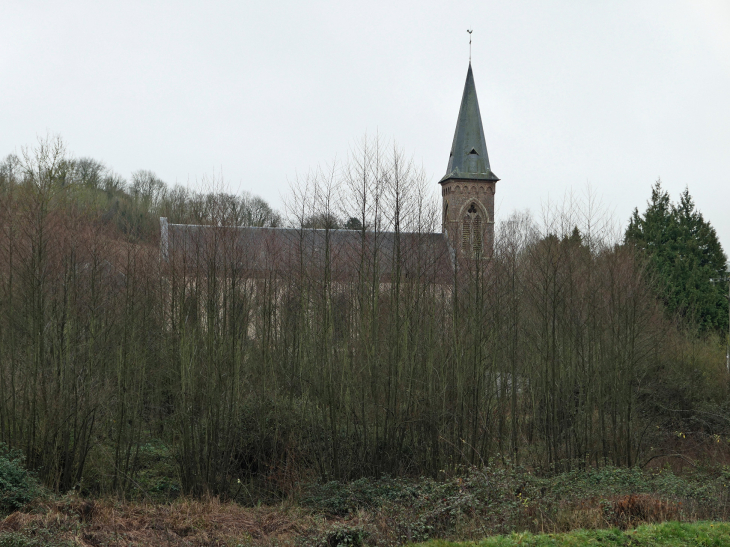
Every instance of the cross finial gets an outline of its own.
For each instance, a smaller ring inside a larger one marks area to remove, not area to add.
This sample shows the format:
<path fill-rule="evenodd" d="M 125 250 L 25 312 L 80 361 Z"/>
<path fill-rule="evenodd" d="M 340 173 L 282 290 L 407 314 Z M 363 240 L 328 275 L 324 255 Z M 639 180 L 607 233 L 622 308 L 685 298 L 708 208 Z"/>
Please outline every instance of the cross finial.
<path fill-rule="evenodd" d="M 467 33 L 468 32 L 470 37 L 469 38 L 469 63 L 471 63 L 471 49 L 472 39 L 471 34 L 472 36 L 473 29 L 469 28 L 471 29 L 467 29 Z"/>

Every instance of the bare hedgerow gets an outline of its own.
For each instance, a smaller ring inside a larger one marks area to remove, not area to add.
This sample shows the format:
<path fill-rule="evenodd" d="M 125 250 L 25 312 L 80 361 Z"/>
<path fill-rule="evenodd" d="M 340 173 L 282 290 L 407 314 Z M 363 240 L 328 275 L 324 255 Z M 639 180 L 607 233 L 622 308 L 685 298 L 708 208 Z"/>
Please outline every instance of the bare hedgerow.
<path fill-rule="evenodd" d="M 717 401 L 723 401 L 722 348 L 680 332 L 655 300 L 642 258 L 620 242 L 594 197 L 571 197 L 539 218 L 520 212 L 497 224 L 493 259 L 454 263 L 437 228 L 437 209 L 422 171 L 398 147 L 375 139 L 358 142 L 346 163 L 312 171 L 294 183 L 283 221 L 245 196 L 232 196 L 221 186 L 205 194 L 159 186 L 151 173 L 138 173 L 132 186 L 81 184 L 66 176 L 73 163 L 62 142 L 50 139 L 25 152 L 0 203 L 0 440 L 21 448 L 42 481 L 56 491 L 110 492 L 153 499 L 184 494 L 212 494 L 250 504 L 293 496 L 309 481 L 349 480 L 386 474 L 449 477 L 464 466 L 526 466 L 545 472 L 661 461 L 657 447 L 670 445 L 654 422 L 667 400 L 698 404 L 692 423 L 705 435 L 727 435 L 727 420 Z M 206 237 L 190 238 L 188 251 L 160 257 L 157 222 L 151 212 L 170 215 L 171 223 L 204 224 Z M 88 194 L 109 193 L 115 205 L 105 212 L 89 206 Z M 679 422 L 664 412 L 667 425 Z"/>

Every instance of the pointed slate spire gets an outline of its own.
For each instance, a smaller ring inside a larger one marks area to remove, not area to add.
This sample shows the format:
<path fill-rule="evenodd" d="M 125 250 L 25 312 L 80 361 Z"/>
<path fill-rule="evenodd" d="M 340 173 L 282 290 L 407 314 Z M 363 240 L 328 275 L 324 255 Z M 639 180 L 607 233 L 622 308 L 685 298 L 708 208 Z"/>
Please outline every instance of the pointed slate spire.
<path fill-rule="evenodd" d="M 451 151 L 447 171 L 441 182 L 452 178 L 489 181 L 496 181 L 500 180 L 491 172 L 473 75 L 470 62 L 468 71 Z"/>

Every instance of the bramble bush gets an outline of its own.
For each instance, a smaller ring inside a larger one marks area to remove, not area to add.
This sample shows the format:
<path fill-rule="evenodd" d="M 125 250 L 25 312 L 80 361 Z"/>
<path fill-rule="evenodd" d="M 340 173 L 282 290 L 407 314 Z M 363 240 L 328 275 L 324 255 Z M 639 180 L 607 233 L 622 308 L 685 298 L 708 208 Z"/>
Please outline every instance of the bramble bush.
<path fill-rule="evenodd" d="M 357 519 L 366 514 L 373 515 L 374 522 L 382 520 L 394 543 L 410 543 L 436 538 L 478 538 L 497 533 L 503 534 L 515 531 L 564 531 L 576 528 L 628 527 L 643 522 L 661 522 L 665 520 L 726 519 L 730 516 L 730 473 L 727 468 L 699 469 L 680 475 L 665 470 L 611 467 L 577 470 L 551 475 L 543 475 L 519 468 L 462 468 L 456 476 L 440 481 L 429 478 L 402 478 L 360 479 L 349 483 L 331 482 L 307 485 L 299 501 L 302 506 L 336 519 Z M 368 529 L 373 538 L 378 532 Z"/>
<path fill-rule="evenodd" d="M 42 494 L 42 489 L 34 477 L 24 466 L 24 456 L 20 450 L 10 448 L 4 443 L 0 443 L 0 512 L 6 514 L 21 508 Z"/>

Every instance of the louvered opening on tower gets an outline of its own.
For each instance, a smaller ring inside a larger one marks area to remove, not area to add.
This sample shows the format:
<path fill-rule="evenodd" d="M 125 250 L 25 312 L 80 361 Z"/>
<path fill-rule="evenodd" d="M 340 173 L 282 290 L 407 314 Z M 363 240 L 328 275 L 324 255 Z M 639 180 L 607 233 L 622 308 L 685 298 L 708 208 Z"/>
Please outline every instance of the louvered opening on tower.
<path fill-rule="evenodd" d="M 477 214 L 474 218 L 472 224 L 472 250 L 475 256 L 479 256 L 482 251 L 482 228 L 481 217 Z"/>
<path fill-rule="evenodd" d="M 471 222 L 468 214 L 463 218 L 462 237 L 462 250 L 464 253 L 468 253 L 471 239 Z"/>
<path fill-rule="evenodd" d="M 476 258 L 481 256 L 483 251 L 483 231 L 482 218 L 476 206 L 472 201 L 462 221 L 462 251 L 465 256 L 470 256 Z"/>

